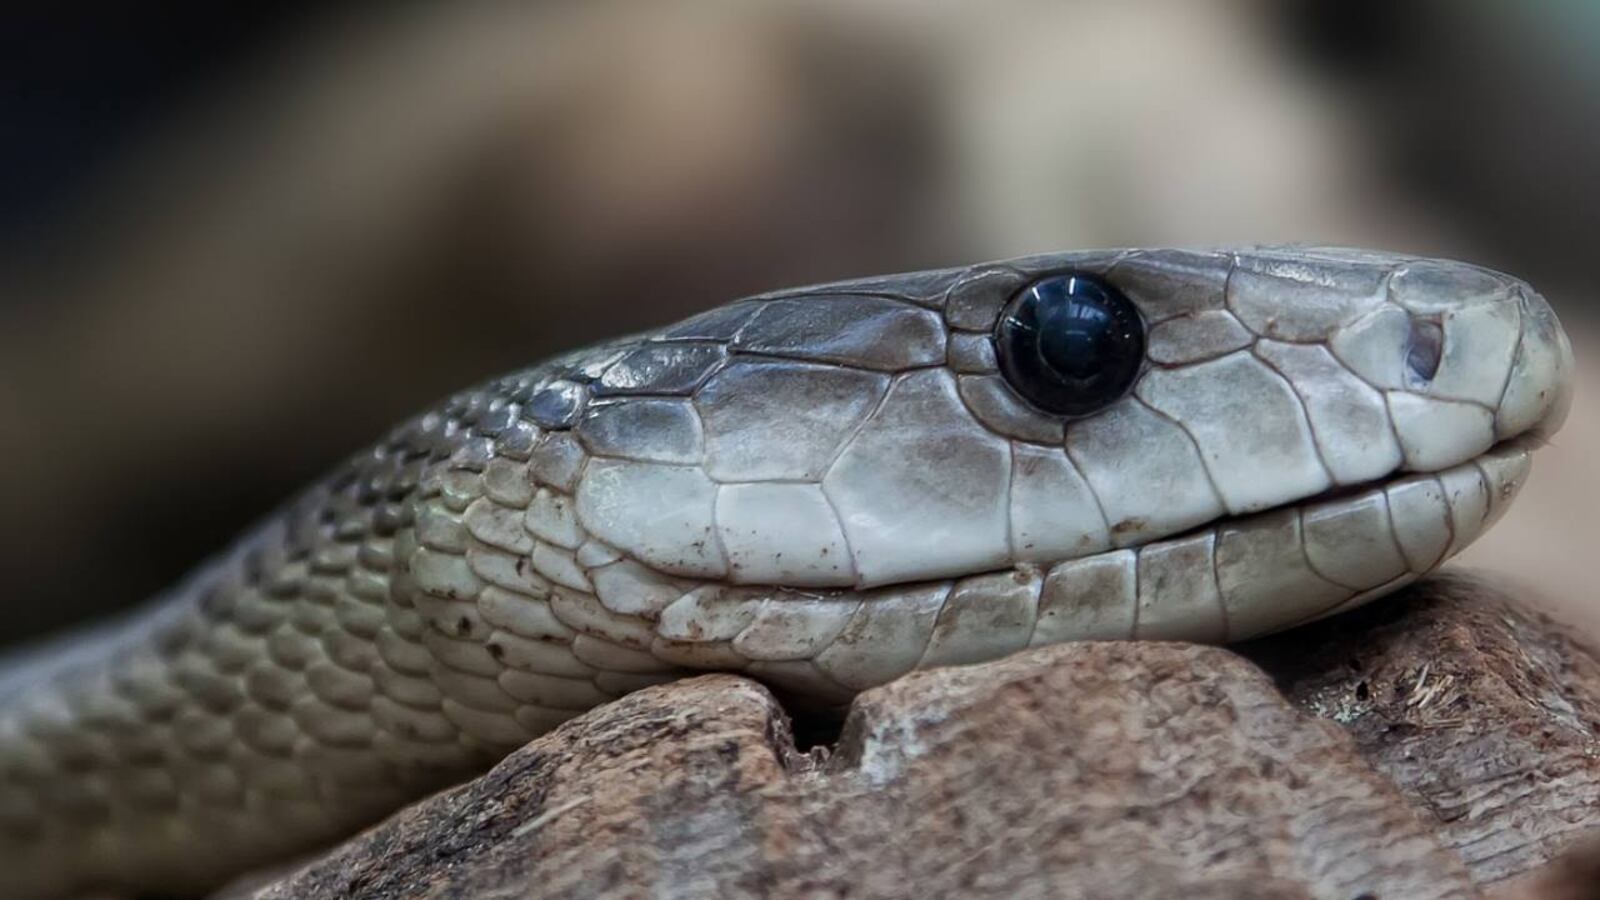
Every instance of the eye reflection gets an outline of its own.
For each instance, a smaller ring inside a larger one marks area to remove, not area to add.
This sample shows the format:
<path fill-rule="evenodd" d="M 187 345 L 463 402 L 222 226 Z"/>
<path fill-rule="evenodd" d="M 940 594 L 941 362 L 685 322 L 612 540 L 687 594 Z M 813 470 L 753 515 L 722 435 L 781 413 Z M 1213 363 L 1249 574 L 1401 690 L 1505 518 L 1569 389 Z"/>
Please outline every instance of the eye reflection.
<path fill-rule="evenodd" d="M 1067 417 L 1089 415 L 1120 399 L 1132 385 L 1143 363 L 1145 340 L 1143 323 L 1135 307 L 1120 291 L 1099 278 L 1078 274 L 1046 277 L 1028 286 L 1007 306 L 996 328 L 995 343 L 1002 374 L 1017 393 L 1039 409 Z"/>

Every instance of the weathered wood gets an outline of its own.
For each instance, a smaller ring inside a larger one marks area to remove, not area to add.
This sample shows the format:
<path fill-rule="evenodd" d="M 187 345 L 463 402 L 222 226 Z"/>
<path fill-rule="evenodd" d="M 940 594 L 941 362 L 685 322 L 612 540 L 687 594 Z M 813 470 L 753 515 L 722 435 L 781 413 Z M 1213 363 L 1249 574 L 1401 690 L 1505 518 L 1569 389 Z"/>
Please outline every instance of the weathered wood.
<path fill-rule="evenodd" d="M 1296 712 L 1261 673 L 1227 651 L 1182 645 L 1100 644 L 1050 648 L 985 666 L 920 673 L 860 699 L 835 753 L 825 760 L 796 753 L 782 711 L 763 688 L 738 678 L 710 677 L 640 692 L 530 744 L 482 779 L 414 808 L 260 895 L 266 898 L 427 896 L 904 896 L 910 890 L 941 896 L 1470 896 L 1466 869 L 1434 840 L 1395 790 L 1369 770 L 1339 728 Z"/>
<path fill-rule="evenodd" d="M 1438 578 L 1373 609 L 1232 651 L 1178 644 L 1104 643 L 1044 648 L 985 665 L 917 673 L 858 698 L 833 748 L 798 751 L 784 710 L 763 687 L 739 677 L 711 676 L 643 691 L 593 712 L 534 742 L 478 780 L 424 801 L 254 895 L 265 900 L 324 897 L 851 896 L 1471 897 L 1497 882 L 1504 898 L 1583 889 L 1585 853 L 1538 870 L 1588 826 L 1600 824 L 1600 657 L 1580 636 L 1514 603 L 1482 581 Z"/>
<path fill-rule="evenodd" d="M 1558 859 L 1527 874 L 1503 883 L 1492 895 L 1497 900 L 1594 900 L 1600 896 L 1600 835 L 1593 839 L 1584 841 Z"/>
<path fill-rule="evenodd" d="M 1489 885 L 1525 873 L 1558 855 L 1590 829 L 1600 829 L 1600 655 L 1585 636 L 1512 599 L 1505 590 L 1482 578 L 1446 575 L 1425 581 L 1403 597 L 1241 649 L 1275 676 L 1287 695 L 1305 710 L 1343 724 L 1373 767 L 1399 786 L 1444 842 L 1461 855 L 1479 884 Z"/>

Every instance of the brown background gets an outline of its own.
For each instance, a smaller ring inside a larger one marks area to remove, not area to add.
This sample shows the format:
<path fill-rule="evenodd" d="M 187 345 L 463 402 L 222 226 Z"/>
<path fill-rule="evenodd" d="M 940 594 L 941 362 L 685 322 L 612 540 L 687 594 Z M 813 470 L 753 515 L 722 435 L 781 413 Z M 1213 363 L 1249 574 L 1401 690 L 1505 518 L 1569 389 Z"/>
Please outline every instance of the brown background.
<path fill-rule="evenodd" d="M 1579 616 L 1594 616 L 1600 422 L 1592 411 L 1600 341 L 1589 307 L 1600 283 L 1592 258 L 1600 207 L 1600 15 L 1585 4 L 1344 3 L 1158 0 L 996 4 L 777 2 L 757 6 L 679 0 L 648 5 L 621 3 L 351 7 L 339 14 L 280 6 L 175 20 L 14 13 L 0 15 L 7 136 L 0 169 L 0 581 L 6 591 L 1 643 L 139 602 L 386 425 L 456 387 L 591 339 L 674 319 L 692 310 L 776 285 L 1093 245 L 1303 240 L 1354 243 L 1469 258 L 1528 277 L 1549 296 L 1573 332 L 1585 380 L 1570 425 L 1543 454 L 1522 504 L 1466 561 L 1519 577 Z"/>

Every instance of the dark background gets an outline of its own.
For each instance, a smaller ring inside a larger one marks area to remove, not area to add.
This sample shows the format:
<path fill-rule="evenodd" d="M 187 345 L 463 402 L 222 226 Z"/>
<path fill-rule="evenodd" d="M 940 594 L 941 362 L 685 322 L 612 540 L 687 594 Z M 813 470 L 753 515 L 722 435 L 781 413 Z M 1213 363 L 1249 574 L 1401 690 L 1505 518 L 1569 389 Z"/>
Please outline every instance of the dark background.
<path fill-rule="evenodd" d="M 707 2 L 603 3 L 496 6 L 241 4 L 186 14 L 0 13 L 0 435 L 0 582 L 7 591 L 0 643 L 140 601 L 384 427 L 452 389 L 558 350 L 774 286 L 1087 245 L 1305 240 L 1366 244 L 1469 258 L 1528 277 L 1551 297 L 1587 356 L 1600 224 L 1600 6 L 1581 0 L 1527 4 L 1440 0 L 996 3 L 986 5 L 771 3 L 754 10 Z M 1588 459 L 1600 439 L 1583 393 L 1572 425 L 1546 456 L 1523 510 L 1473 556 L 1578 604 L 1600 491 Z"/>

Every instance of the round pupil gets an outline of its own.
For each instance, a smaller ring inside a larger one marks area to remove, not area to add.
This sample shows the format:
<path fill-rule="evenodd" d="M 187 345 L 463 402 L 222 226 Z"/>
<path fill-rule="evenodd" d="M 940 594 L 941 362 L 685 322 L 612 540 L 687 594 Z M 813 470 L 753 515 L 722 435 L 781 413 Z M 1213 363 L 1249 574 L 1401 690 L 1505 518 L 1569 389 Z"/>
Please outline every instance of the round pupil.
<path fill-rule="evenodd" d="M 1043 279 L 1027 287 L 1008 305 L 997 327 L 996 342 L 1001 371 L 1013 388 L 1036 407 L 1058 414 L 1080 416 L 1095 412 L 1123 396 L 1137 377 L 1144 355 L 1144 329 L 1137 310 L 1118 290 L 1101 280 L 1084 275 L 1061 275 Z"/>

